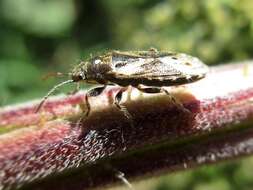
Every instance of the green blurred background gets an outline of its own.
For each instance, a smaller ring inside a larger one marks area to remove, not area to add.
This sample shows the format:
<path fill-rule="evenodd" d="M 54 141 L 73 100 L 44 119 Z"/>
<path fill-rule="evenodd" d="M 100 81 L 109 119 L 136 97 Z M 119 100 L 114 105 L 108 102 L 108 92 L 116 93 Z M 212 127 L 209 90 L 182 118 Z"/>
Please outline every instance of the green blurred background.
<path fill-rule="evenodd" d="M 250 59 L 253 55 L 253 0 L 135 0 L 88 0 L 84 1 L 78 0 L 0 0 L 0 105 L 6 105 L 41 97 L 55 84 L 62 79 L 56 79 L 42 80 L 42 76 L 50 72 L 67 72 L 82 59 L 98 52 L 113 49 L 135 50 L 153 47 L 163 50 L 168 50 L 188 53 L 198 57 L 209 65 L 224 62 Z M 183 172 L 163 177 L 159 179 L 145 181 L 139 189 L 155 189 L 159 190 L 172 189 L 208 189 L 253 189 L 253 159 L 248 157 L 245 161 L 236 161 L 215 166 L 207 166 L 193 171 Z"/>

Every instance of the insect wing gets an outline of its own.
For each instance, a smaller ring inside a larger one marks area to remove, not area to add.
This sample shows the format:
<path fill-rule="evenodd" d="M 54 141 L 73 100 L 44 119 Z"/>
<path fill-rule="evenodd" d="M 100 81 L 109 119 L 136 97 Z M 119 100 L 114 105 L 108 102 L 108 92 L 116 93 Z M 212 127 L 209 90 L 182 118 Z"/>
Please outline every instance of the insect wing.
<path fill-rule="evenodd" d="M 192 79 L 190 78 L 195 77 L 203 78 L 207 72 L 207 66 L 205 65 L 198 59 L 185 54 L 176 54 L 172 56 L 167 56 L 152 58 L 153 57 L 141 58 L 135 58 L 117 57 L 113 57 L 111 65 L 112 69 L 112 72 L 116 74 L 118 78 L 129 78 L 127 79 L 147 78 L 150 80 L 154 79 L 154 80 L 158 79 L 165 80 L 176 80 L 179 78 L 187 78 Z"/>

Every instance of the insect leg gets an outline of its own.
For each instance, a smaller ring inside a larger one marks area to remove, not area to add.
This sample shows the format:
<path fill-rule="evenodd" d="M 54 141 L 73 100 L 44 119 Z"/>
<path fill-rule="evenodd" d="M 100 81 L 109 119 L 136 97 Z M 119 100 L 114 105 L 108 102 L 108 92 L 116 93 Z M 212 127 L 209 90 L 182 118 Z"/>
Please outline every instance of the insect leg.
<path fill-rule="evenodd" d="M 189 110 L 184 107 L 183 104 L 172 95 L 164 88 L 156 87 L 144 87 L 140 85 L 139 84 L 136 88 L 142 92 L 147 93 L 166 93 L 164 94 L 169 95 L 174 104 L 180 108 L 184 111 L 189 112 Z"/>
<path fill-rule="evenodd" d="M 115 98 L 114 103 L 119 110 L 123 112 L 124 116 L 128 119 L 132 120 L 132 116 L 131 115 L 128 111 L 126 107 L 120 104 L 122 98 L 122 94 L 128 89 L 128 87 L 125 87 L 121 88 L 121 90 L 116 94 Z"/>
<path fill-rule="evenodd" d="M 162 93 L 163 92 L 162 88 L 156 87 L 144 87 L 140 85 L 139 84 L 136 88 L 142 92 L 147 93 Z"/>
<path fill-rule="evenodd" d="M 122 172 L 117 170 L 114 172 L 116 172 L 115 176 L 120 180 L 130 189 L 134 189 L 132 185 L 127 179 L 125 176 L 126 175 Z"/>
<path fill-rule="evenodd" d="M 91 109 L 89 101 L 89 97 L 94 97 L 99 95 L 103 92 L 106 87 L 106 85 L 105 85 L 101 87 L 97 87 L 90 90 L 86 93 L 85 98 L 85 99 L 87 110 L 85 114 L 85 116 L 86 118 L 89 114 Z"/>
<path fill-rule="evenodd" d="M 76 124 L 76 126 L 79 126 L 82 121 L 86 118 L 87 118 L 90 112 L 91 108 L 89 101 L 89 97 L 94 97 L 100 95 L 106 87 L 106 85 L 105 85 L 101 87 L 97 87 L 90 90 L 86 93 L 85 98 L 85 104 L 81 104 L 80 106 L 81 110 L 85 113 L 78 121 Z"/>
<path fill-rule="evenodd" d="M 94 97 L 100 95 L 106 87 L 106 85 L 105 85 L 101 87 L 97 87 L 90 90 L 86 93 L 85 98 L 85 104 L 81 104 L 80 106 L 81 110 L 85 113 L 80 119 L 78 119 L 77 123 L 75 125 L 76 127 L 80 126 L 80 124 L 85 120 L 83 119 L 87 118 L 90 112 L 91 108 L 89 101 L 89 97 Z M 81 138 L 84 136 L 80 135 L 79 138 Z M 83 133 L 84 132 L 80 133 L 83 134 Z M 86 108 L 85 106 L 86 103 Z"/>

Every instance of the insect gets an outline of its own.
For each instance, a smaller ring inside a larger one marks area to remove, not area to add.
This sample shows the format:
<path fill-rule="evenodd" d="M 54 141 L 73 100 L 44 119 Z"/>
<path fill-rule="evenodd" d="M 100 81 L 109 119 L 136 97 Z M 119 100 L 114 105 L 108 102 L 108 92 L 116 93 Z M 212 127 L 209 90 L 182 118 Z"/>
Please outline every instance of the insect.
<path fill-rule="evenodd" d="M 94 97 L 100 95 L 106 87 L 108 85 L 118 85 L 122 87 L 117 93 L 114 99 L 114 103 L 118 109 L 122 111 L 127 118 L 131 118 L 131 116 L 125 107 L 120 104 L 122 98 L 122 94 L 126 91 L 128 86 L 132 86 L 145 93 L 163 93 L 170 94 L 167 90 L 162 87 L 167 86 L 172 86 L 181 85 L 194 82 L 205 77 L 205 76 L 208 71 L 208 67 L 197 58 L 183 53 L 161 52 L 154 49 L 151 49 L 147 51 L 111 51 L 102 55 L 91 57 L 89 60 L 80 62 L 69 74 L 71 79 L 63 82 L 53 87 L 43 99 L 36 110 L 38 111 L 49 96 L 59 87 L 69 83 L 78 83 L 82 81 L 87 83 L 103 85 L 102 86 L 96 87 L 88 91 L 85 97 L 87 108 L 85 116 L 89 115 L 91 108 L 89 101 L 89 97 Z"/>

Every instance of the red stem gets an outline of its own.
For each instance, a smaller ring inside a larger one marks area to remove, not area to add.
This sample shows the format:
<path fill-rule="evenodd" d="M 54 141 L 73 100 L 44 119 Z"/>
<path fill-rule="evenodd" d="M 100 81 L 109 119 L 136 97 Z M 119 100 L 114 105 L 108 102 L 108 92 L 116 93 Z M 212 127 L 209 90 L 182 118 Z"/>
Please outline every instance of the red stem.
<path fill-rule="evenodd" d="M 87 187 L 95 187 L 119 181 L 115 176 L 118 170 L 125 173 L 126 177 L 132 179 L 136 177 L 177 170 L 249 154 L 253 153 L 253 131 L 251 127 L 253 123 L 253 64 L 246 63 L 244 64 L 221 66 L 212 68 L 210 74 L 203 80 L 181 87 L 174 87 L 169 89 L 171 93 L 186 109 L 172 102 L 171 97 L 162 94 L 152 95 L 140 95 L 136 89 L 132 89 L 131 93 L 125 94 L 123 103 L 133 117 L 133 127 L 116 107 L 112 105 L 113 97 L 119 88 L 115 87 L 107 90 L 99 97 L 91 98 L 92 112 L 81 124 L 77 122 L 83 114 L 80 108 L 84 106 L 84 92 L 72 96 L 49 99 L 45 104 L 42 111 L 36 114 L 34 111 L 38 102 L 33 102 L 22 105 L 3 108 L 0 112 L 0 188 L 5 189 L 14 188 L 67 189 L 83 189 Z"/>

